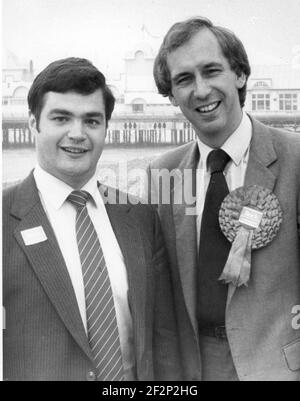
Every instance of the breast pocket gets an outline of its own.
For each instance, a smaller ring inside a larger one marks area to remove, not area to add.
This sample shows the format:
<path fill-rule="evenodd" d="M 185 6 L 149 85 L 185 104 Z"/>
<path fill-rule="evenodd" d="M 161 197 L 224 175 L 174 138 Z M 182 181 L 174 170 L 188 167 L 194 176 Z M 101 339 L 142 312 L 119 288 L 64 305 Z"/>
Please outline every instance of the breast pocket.
<path fill-rule="evenodd" d="M 284 347 L 283 350 L 287 364 L 290 370 L 292 371 L 296 371 L 300 370 L 300 339 L 299 339 L 294 342 Z"/>

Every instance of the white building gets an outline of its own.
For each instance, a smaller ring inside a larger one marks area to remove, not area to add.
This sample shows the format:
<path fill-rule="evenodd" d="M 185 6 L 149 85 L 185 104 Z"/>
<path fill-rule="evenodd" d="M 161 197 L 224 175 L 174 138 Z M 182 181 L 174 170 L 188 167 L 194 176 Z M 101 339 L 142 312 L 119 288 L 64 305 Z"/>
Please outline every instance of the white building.
<path fill-rule="evenodd" d="M 27 95 L 32 82 L 34 78 L 33 63 L 32 61 L 28 62 L 27 64 L 5 48 L 2 60 L 2 107 L 3 117 L 12 119 L 14 118 L 18 119 L 23 117 L 27 118 L 28 114 L 27 99 Z"/>
<path fill-rule="evenodd" d="M 121 81 L 110 81 L 110 84 L 118 100 L 115 111 L 113 116 L 125 118 L 129 117 L 133 118 L 138 116 L 157 117 L 169 116 L 177 112 L 176 108 L 170 105 L 169 99 L 161 96 L 157 91 L 153 76 L 153 66 L 155 57 L 155 53 L 149 44 L 145 43 L 141 43 L 136 46 L 134 50 L 127 52 L 124 58 L 125 64 L 125 70 L 121 77 Z"/>
<path fill-rule="evenodd" d="M 267 113 L 288 113 L 292 114 L 300 110 L 300 68 L 293 68 L 287 65 L 276 65 L 274 66 L 253 66 L 251 75 L 249 79 L 247 87 L 248 91 L 245 109 L 257 115 Z"/>
<path fill-rule="evenodd" d="M 116 106 L 110 124 L 108 139 L 109 143 L 136 143 L 142 135 L 143 141 L 156 143 L 157 137 L 163 135 L 162 141 L 181 143 L 191 139 L 194 134 L 191 125 L 187 123 L 179 109 L 172 106 L 169 99 L 158 94 L 153 77 L 153 66 L 156 53 L 148 43 L 140 43 L 131 51 L 125 54 L 125 71 L 121 72 L 118 80 L 106 77 L 117 99 Z M 252 66 L 252 72 L 248 81 L 245 110 L 267 124 L 283 127 L 300 132 L 300 68 L 293 68 L 288 65 L 278 65 L 276 66 Z M 28 110 L 27 105 L 27 94 L 34 76 L 33 62 L 24 63 L 10 52 L 6 51 L 3 60 L 2 86 L 3 90 L 2 106 L 4 131 L 3 138 L 9 138 L 8 130 L 17 126 L 22 129 L 27 123 Z M 11 139 L 6 139 L 9 145 Z M 28 142 L 24 138 L 23 143 Z"/>

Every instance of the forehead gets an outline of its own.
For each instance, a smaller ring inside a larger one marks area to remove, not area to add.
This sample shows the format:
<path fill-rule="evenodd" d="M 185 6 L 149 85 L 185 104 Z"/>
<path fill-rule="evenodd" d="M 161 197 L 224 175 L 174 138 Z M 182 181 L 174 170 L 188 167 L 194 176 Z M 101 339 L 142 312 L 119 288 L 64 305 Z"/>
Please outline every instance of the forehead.
<path fill-rule="evenodd" d="M 53 92 L 51 91 L 46 93 L 43 98 L 43 112 L 49 112 L 53 109 L 60 109 L 68 111 L 75 114 L 82 114 L 94 112 L 100 112 L 104 114 L 105 110 L 103 92 L 100 88 L 94 92 L 86 95 L 71 91 L 63 93 Z"/>
<path fill-rule="evenodd" d="M 224 56 L 220 45 L 216 37 L 209 29 L 203 28 L 192 36 L 187 42 L 170 53 L 167 57 L 167 63 L 172 77 L 178 73 L 191 68 L 204 66 L 213 63 L 218 63 L 225 66 L 229 66 L 228 60 Z"/>

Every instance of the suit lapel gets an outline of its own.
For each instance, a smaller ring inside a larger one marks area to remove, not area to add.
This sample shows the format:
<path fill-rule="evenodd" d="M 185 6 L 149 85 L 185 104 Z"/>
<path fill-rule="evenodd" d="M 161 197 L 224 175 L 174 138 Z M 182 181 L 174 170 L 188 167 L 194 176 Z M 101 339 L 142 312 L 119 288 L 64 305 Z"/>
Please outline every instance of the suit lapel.
<path fill-rule="evenodd" d="M 255 185 L 261 186 L 269 189 L 273 191 L 276 183 L 277 175 L 277 164 L 276 166 L 277 156 L 273 144 L 269 128 L 262 124 L 256 120 L 254 120 L 250 117 L 252 123 L 253 133 L 250 148 L 249 160 L 245 178 L 245 187 Z M 230 285 L 228 289 L 227 308 L 228 308 L 234 296 L 235 292 L 240 290 Z"/>
<path fill-rule="evenodd" d="M 176 248 L 178 265 L 186 306 L 195 331 L 197 333 L 196 308 L 197 263 L 198 257 L 197 252 L 198 248 L 197 239 L 196 215 L 189 215 L 186 212 L 192 208 L 196 211 L 196 197 L 191 205 L 184 195 L 184 189 L 189 189 L 189 193 L 196 195 L 196 171 L 199 155 L 197 143 L 195 141 L 192 145 L 189 151 L 180 162 L 177 176 L 172 193 L 173 216 L 174 220 L 176 235 Z M 182 193 L 182 202 L 176 202 L 176 196 Z"/>
<path fill-rule="evenodd" d="M 188 311 L 195 330 L 197 330 L 196 313 L 196 293 L 197 251 L 198 247 L 197 240 L 197 235 L 196 216 L 186 216 L 186 207 L 192 206 L 186 204 L 183 199 L 183 204 L 173 204 L 173 214 L 176 233 L 176 246 L 178 263 L 185 300 Z M 259 185 L 273 190 L 276 183 L 276 164 L 277 156 L 272 141 L 269 128 L 255 120 L 251 119 L 253 127 L 253 134 L 250 149 L 249 161 L 245 179 L 245 186 L 255 185 Z M 199 159 L 199 153 L 196 141 L 191 147 L 189 151 L 180 162 L 178 178 L 175 185 L 179 187 L 183 188 L 184 176 L 184 169 L 190 169 L 195 173 Z M 195 176 L 192 177 L 193 185 L 195 185 Z M 173 193 L 177 190 L 175 186 Z M 231 296 L 227 298 L 231 300 Z"/>
<path fill-rule="evenodd" d="M 76 298 L 70 278 L 62 255 L 52 228 L 41 204 L 35 183 L 32 173 L 20 186 L 10 213 L 21 220 L 15 231 L 15 237 L 23 251 L 26 255 L 35 273 L 58 314 L 77 343 L 82 348 L 89 358 L 93 360 L 90 350 L 87 338 L 79 311 Z M 46 241 L 27 246 L 24 242 L 21 232 L 38 226 L 42 227 L 47 237 Z"/>
<path fill-rule="evenodd" d="M 256 185 L 268 188 L 273 191 L 276 181 L 276 164 L 277 156 L 273 145 L 269 128 L 255 120 L 252 120 L 253 130 L 253 134 L 250 149 L 249 161 L 245 179 L 245 186 Z M 275 165 L 271 172 L 270 166 Z"/>
<path fill-rule="evenodd" d="M 135 346 L 136 346 L 138 360 L 142 357 L 145 346 L 145 334 L 146 302 L 147 296 L 146 292 L 147 284 L 146 286 L 147 274 L 145 256 L 142 240 L 140 233 L 139 227 L 131 213 L 132 209 L 130 205 L 125 205 L 111 204 L 107 203 L 106 208 L 110 221 L 123 255 L 128 276 L 129 291 L 128 296 L 130 309 L 132 314 L 134 329 Z"/>

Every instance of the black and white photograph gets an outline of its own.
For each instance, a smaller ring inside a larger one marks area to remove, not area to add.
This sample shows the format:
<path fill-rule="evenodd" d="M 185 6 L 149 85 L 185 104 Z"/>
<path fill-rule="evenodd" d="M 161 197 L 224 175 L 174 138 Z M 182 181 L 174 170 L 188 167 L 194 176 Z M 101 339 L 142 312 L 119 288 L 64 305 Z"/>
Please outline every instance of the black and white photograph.
<path fill-rule="evenodd" d="M 2 0 L 2 107 L 2 260 L 1 279 L 2 302 L 0 379 L 6 381 L 98 381 L 100 395 L 133 398 L 147 396 L 199 396 L 201 382 L 258 381 L 300 381 L 300 0 L 14 0 Z"/>

